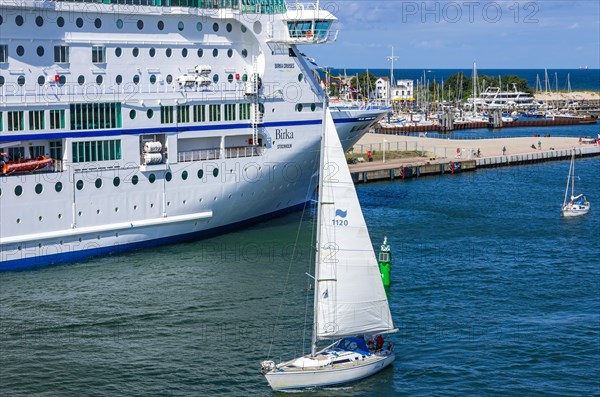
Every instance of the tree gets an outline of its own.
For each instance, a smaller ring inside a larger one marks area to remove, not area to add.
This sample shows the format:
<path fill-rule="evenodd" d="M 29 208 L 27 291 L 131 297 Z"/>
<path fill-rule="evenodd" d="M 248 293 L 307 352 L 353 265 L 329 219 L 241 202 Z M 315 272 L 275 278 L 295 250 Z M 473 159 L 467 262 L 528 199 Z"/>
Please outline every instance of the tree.
<path fill-rule="evenodd" d="M 356 76 L 351 78 L 350 84 L 354 89 L 358 91 L 365 97 L 367 97 L 367 94 L 375 91 L 375 88 L 377 77 L 367 71 L 367 72 L 363 73 L 358 76 L 358 82 Z"/>

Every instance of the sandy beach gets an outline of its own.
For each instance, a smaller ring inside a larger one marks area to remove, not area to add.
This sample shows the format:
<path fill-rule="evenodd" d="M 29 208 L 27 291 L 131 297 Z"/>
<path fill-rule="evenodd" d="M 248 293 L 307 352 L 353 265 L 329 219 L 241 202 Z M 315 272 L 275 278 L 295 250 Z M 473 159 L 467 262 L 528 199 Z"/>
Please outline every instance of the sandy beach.
<path fill-rule="evenodd" d="M 574 92 L 567 92 L 549 93 L 543 92 L 535 93 L 534 97 L 536 101 L 567 101 L 565 100 L 580 101 L 584 100 L 587 101 L 600 101 L 600 92 L 586 91 L 576 91 Z"/>

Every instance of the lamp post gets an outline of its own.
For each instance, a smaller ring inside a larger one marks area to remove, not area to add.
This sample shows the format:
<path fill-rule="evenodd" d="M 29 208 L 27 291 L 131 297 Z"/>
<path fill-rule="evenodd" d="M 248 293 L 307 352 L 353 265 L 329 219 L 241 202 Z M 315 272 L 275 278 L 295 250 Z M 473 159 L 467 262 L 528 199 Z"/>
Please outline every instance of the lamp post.
<path fill-rule="evenodd" d="M 383 163 L 385 163 L 385 153 L 387 140 L 385 138 L 383 141 Z"/>

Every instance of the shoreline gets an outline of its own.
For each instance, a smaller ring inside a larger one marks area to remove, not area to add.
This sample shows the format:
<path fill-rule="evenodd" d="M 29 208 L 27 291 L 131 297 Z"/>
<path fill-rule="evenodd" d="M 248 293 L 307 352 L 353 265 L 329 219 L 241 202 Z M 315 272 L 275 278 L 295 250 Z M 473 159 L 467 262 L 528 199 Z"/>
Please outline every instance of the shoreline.
<path fill-rule="evenodd" d="M 569 100 L 574 101 L 600 101 L 600 92 L 585 90 L 580 91 L 562 92 L 536 92 L 532 95 L 536 101 L 565 101 Z"/>

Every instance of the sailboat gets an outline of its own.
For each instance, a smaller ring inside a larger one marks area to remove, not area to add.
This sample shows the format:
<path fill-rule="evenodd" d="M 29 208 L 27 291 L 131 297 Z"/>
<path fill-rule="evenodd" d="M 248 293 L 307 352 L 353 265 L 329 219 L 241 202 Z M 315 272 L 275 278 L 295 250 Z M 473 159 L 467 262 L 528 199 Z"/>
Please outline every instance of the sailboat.
<path fill-rule="evenodd" d="M 587 199 L 583 194 L 575 195 L 574 184 L 575 175 L 574 172 L 575 150 L 572 150 L 572 155 L 565 193 L 561 214 L 565 217 L 573 217 L 587 214 L 590 209 L 590 204 Z M 571 186 L 570 200 L 567 202 L 569 187 L 569 183 Z"/>
<path fill-rule="evenodd" d="M 323 122 L 318 193 L 314 301 L 311 353 L 279 364 L 272 361 L 262 361 L 261 366 L 263 375 L 274 390 L 286 390 L 337 385 L 354 381 L 373 375 L 391 364 L 395 359 L 393 343 L 385 344 L 382 334 L 395 332 L 386 294 L 382 283 L 377 261 L 343 151 L 329 108 L 326 108 Z M 317 347 L 319 341 L 333 341 L 324 348 Z"/>

